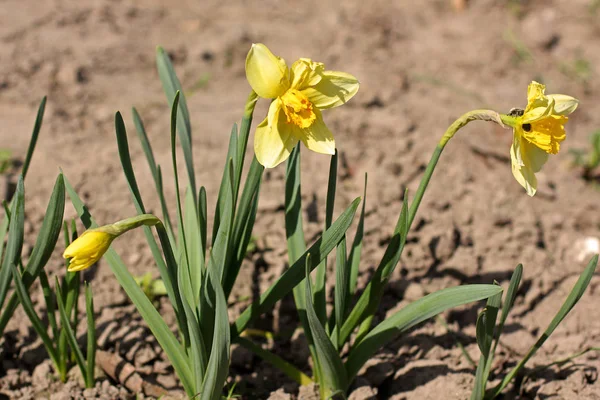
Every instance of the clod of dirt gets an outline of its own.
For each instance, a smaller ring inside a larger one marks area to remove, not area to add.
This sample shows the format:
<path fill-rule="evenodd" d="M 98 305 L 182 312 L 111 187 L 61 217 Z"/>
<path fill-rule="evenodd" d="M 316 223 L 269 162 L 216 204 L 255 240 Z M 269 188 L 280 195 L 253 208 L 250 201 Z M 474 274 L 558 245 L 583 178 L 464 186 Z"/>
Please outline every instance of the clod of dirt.
<path fill-rule="evenodd" d="M 319 400 L 320 398 L 318 389 L 318 385 L 314 383 L 311 383 L 313 384 L 301 386 L 299 389 L 298 398 L 298 400 Z"/>
<path fill-rule="evenodd" d="M 267 400 L 292 400 L 292 396 L 288 393 L 285 392 L 283 388 L 281 388 L 271 393 Z"/>

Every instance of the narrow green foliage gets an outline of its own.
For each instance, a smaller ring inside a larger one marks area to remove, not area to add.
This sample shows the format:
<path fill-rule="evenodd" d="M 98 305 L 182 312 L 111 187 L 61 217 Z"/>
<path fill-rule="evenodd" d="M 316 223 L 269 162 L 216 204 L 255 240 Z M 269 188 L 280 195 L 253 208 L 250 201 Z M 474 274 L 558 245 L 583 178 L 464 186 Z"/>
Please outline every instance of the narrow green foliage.
<path fill-rule="evenodd" d="M 317 268 L 316 273 L 315 285 L 314 302 L 315 310 L 322 324 L 325 325 L 326 319 L 326 284 L 327 258 L 325 258 Z M 338 154 L 337 151 L 331 158 L 330 163 L 326 201 L 325 224 L 325 229 L 329 228 L 332 222 L 335 202 L 335 197 L 337 182 L 337 170 Z"/>
<path fill-rule="evenodd" d="M 502 291 L 501 287 L 494 285 L 467 285 L 440 290 L 426 296 L 408 305 L 385 320 L 371 330 L 362 341 L 358 342 L 350 352 L 346 365 L 349 379 L 353 379 L 364 364 L 375 352 L 395 337 L 422 322 L 448 309 L 494 296 Z"/>
<path fill-rule="evenodd" d="M 362 245 L 364 234 L 364 225 L 366 202 L 367 176 L 365 172 L 363 199 L 359 221 L 348 260 L 348 264 L 350 265 L 350 289 L 349 287 L 350 294 L 356 294 L 357 282 L 360 264 L 360 260 L 362 251 Z"/>
<path fill-rule="evenodd" d="M 326 332 L 316 312 L 312 303 L 312 298 L 310 272 L 311 272 L 310 256 L 306 256 L 306 283 L 305 287 L 306 293 L 306 313 L 311 335 L 313 339 L 316 353 L 316 361 L 318 362 L 320 375 L 319 385 L 322 398 L 327 398 L 338 393 L 344 393 L 348 385 L 348 379 L 344 365 L 337 351 Z"/>
<path fill-rule="evenodd" d="M 191 128 L 189 113 L 186 100 L 179 80 L 175 73 L 173 66 L 169 57 L 161 47 L 157 47 L 156 58 L 158 73 L 169 104 L 175 103 L 175 97 L 179 98 L 179 107 L 175 107 L 178 131 L 189 180 L 189 186 L 196 197 L 196 184 L 193 159 L 192 151 Z M 176 124 L 172 121 L 171 126 Z"/>
<path fill-rule="evenodd" d="M 232 338 L 236 337 L 257 317 L 271 308 L 275 303 L 283 298 L 290 290 L 298 285 L 305 277 L 305 268 L 306 258 L 310 253 L 310 270 L 314 269 L 336 246 L 345 234 L 351 223 L 360 202 L 360 198 L 356 198 L 350 205 L 337 219 L 328 230 L 324 232 L 322 237 L 319 239 L 292 264 L 261 296 L 259 300 L 244 311 L 238 318 L 232 328 Z"/>
<path fill-rule="evenodd" d="M 61 321 L 62 332 L 65 332 L 70 347 L 74 354 L 77 363 L 85 380 L 86 386 L 88 388 L 93 387 L 93 378 L 91 383 L 88 381 L 87 364 L 79 346 L 74 332 L 71 326 L 71 322 L 62 297 L 63 296 L 58 295 L 57 300 Z M 57 277 L 55 285 L 59 294 L 61 290 Z"/>
<path fill-rule="evenodd" d="M 188 364 L 188 358 L 183 348 L 140 287 L 137 284 L 125 265 L 117 254 L 113 249 L 109 249 L 105 254 L 105 258 L 118 281 L 134 304 L 170 360 L 188 395 L 194 396 L 192 371 Z M 86 228 L 96 227 L 97 226 L 93 220 L 89 211 L 66 178 L 65 181 L 66 190 L 77 213 Z"/>
<path fill-rule="evenodd" d="M 24 310 L 37 334 L 39 335 L 44 345 L 53 364 L 57 366 L 59 365 L 59 360 L 57 352 L 52 341 L 46 331 L 46 327 L 36 313 L 31 300 L 19 273 L 15 265 L 12 262 L 7 268 L 12 274 L 15 284 L 15 290 Z"/>
<path fill-rule="evenodd" d="M 410 224 L 410 220 L 408 208 L 408 196 L 405 192 L 402 208 L 396 226 L 389 244 L 375 273 L 342 326 L 340 330 L 339 343 L 341 345 L 347 341 L 350 335 L 359 323 L 363 322 L 360 331 L 358 339 L 364 337 L 370 329 L 371 319 L 378 307 L 385 285 L 396 266 L 402 253 L 406 240 Z"/>
<path fill-rule="evenodd" d="M 230 356 L 230 333 L 226 300 L 216 272 L 210 269 L 207 274 L 210 278 L 215 289 L 215 318 L 213 340 L 206 375 L 203 382 L 200 399 L 205 400 L 220 400 L 223 388 L 227 379 Z"/>
<path fill-rule="evenodd" d="M 160 167 L 156 164 L 154 155 L 143 123 L 136 109 L 133 107 L 132 112 L 137 134 L 146 157 L 155 185 L 155 189 L 160 201 L 163 221 L 170 238 L 172 247 L 175 246 L 173 231 L 169 212 L 166 203 L 162 181 L 162 175 Z"/>
<path fill-rule="evenodd" d="M 488 370 L 487 367 L 494 355 L 490 353 L 494 336 L 494 329 L 499 308 L 501 303 L 502 293 L 498 293 L 488 299 L 486 307 L 479 315 L 476 325 L 476 339 L 481 352 L 481 357 L 477 368 L 475 382 L 475 388 L 471 397 L 472 400 L 478 400 L 482 399 L 485 391 L 485 384 L 488 378 L 487 374 Z"/>
<path fill-rule="evenodd" d="M 121 115 L 118 111 L 115 116 L 115 129 L 120 161 L 136 210 L 138 214 L 145 214 L 146 212 L 133 168 L 130 155 L 126 131 L 124 123 Z M 149 226 L 143 226 L 145 236 L 154 258 L 158 269 L 174 309 L 180 329 L 184 323 L 181 315 L 182 311 L 181 299 L 178 290 L 176 291 L 174 285 L 177 281 L 174 266 L 167 267 L 160 250 Z M 149 149 L 150 157 L 153 163 L 153 157 Z"/>
<path fill-rule="evenodd" d="M 38 236 L 31 255 L 22 276 L 24 287 L 28 290 L 40 274 L 48 261 L 57 242 L 61 227 L 64 212 L 65 196 L 63 175 L 59 174 L 56 180 L 45 214 Z M 0 317 L 0 335 L 3 333 L 5 328 L 17 307 L 19 302 L 17 295 L 14 292 L 9 299 Z M 8 214 L 5 220 L 8 221 Z"/>
<path fill-rule="evenodd" d="M 87 282 L 85 286 L 86 313 L 87 317 L 87 358 L 85 380 L 86 384 L 90 384 L 89 388 L 94 386 L 94 378 L 96 353 L 97 343 L 95 322 L 94 313 L 93 295 L 92 294 L 91 288 Z"/>
<path fill-rule="evenodd" d="M 48 97 L 44 96 L 41 101 L 38 110 L 33 130 L 22 169 L 22 175 L 24 179 L 27 174 L 39 135 L 41 128 L 43 120 L 47 98 Z"/>
<path fill-rule="evenodd" d="M 527 362 L 537 351 L 541 347 L 571 310 L 583 295 L 592 278 L 598 262 L 598 255 L 595 255 L 589 262 L 587 266 L 580 276 L 567 298 L 544 332 L 523 358 L 504 378 L 496 387 L 486 392 L 485 399 L 491 399 L 499 396 L 502 391 L 519 372 Z"/>
<path fill-rule="evenodd" d="M 21 256 L 21 252 L 24 236 L 24 189 L 23 176 L 20 176 L 11 206 L 10 211 L 10 219 L 8 231 L 8 240 L 6 246 L 6 253 L 2 262 L 2 267 L 0 270 L 0 308 L 2 308 L 7 295 L 11 279 L 11 273 L 10 264 L 18 265 Z"/>

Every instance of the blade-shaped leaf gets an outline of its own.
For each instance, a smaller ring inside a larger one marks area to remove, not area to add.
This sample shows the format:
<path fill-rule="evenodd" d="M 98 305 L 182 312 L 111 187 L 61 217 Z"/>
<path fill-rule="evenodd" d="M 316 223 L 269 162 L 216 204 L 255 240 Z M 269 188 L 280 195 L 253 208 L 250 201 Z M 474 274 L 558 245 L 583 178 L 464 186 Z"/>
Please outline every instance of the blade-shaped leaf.
<path fill-rule="evenodd" d="M 393 235 L 381 261 L 373 277 L 367 285 L 364 291 L 357 302 L 352 309 L 340 331 L 339 343 L 344 344 L 352 332 L 358 324 L 364 321 L 360 328 L 358 337 L 361 338 L 369 331 L 372 316 L 378 308 L 384 286 L 398 263 L 402 253 L 405 244 L 409 226 L 408 205 L 408 193 L 405 192 L 402 208 Z"/>
<path fill-rule="evenodd" d="M 46 331 L 46 327 L 36 313 L 28 293 L 21 279 L 21 277 L 17 269 L 13 263 L 11 263 L 6 267 L 12 274 L 15 284 L 15 290 L 26 314 L 30 320 L 35 330 L 42 340 L 50 358 L 55 365 L 58 365 L 58 356 L 53 343 Z"/>
<path fill-rule="evenodd" d="M 75 356 L 76 362 L 81 371 L 83 377 L 87 377 L 87 364 L 80 349 L 68 315 L 62 296 L 57 296 L 57 301 L 60 315 L 61 319 L 61 327 L 63 332 L 65 332 L 71 350 Z M 57 289 L 57 292 L 62 292 L 59 284 L 58 277 L 56 277 L 55 285 Z"/>
<path fill-rule="evenodd" d="M 175 96 L 179 97 L 179 105 L 177 115 L 177 126 L 189 180 L 189 184 L 195 197 L 196 189 L 196 184 L 193 159 L 192 151 L 191 128 L 189 113 L 186 100 L 180 83 L 177 77 L 169 57 L 161 47 L 157 47 L 156 59 L 158 72 L 169 104 L 173 103 Z"/>
<path fill-rule="evenodd" d="M 22 171 L 23 178 L 25 178 L 27 174 L 36 145 L 42 125 L 47 97 L 44 95 L 39 106 L 34 126 L 25 159 L 23 164 Z"/>
<path fill-rule="evenodd" d="M 208 274 L 215 289 L 215 320 L 212 347 L 208 364 L 207 371 L 202 387 L 202 391 L 200 397 L 203 400 L 220 400 L 223 388 L 227 378 L 229 368 L 230 354 L 230 333 L 228 317 L 227 306 L 224 293 L 220 284 L 216 271 L 209 269 Z"/>
<path fill-rule="evenodd" d="M 162 217 L 166 228 L 170 238 L 172 247 L 175 246 L 173 231 L 170 216 L 166 202 L 162 182 L 162 176 L 160 168 L 161 167 L 156 164 L 153 151 L 151 146 L 143 123 L 139 114 L 134 107 L 132 111 L 137 134 L 141 144 L 154 180 L 156 193 L 158 195 L 161 206 Z"/>
<path fill-rule="evenodd" d="M 480 358 L 476 373 L 474 389 L 472 393 L 471 400 L 479 400 L 483 399 L 486 384 L 488 377 L 486 373 L 488 364 L 491 364 L 493 357 L 493 353 L 490 354 L 492 343 L 494 336 L 494 330 L 496 323 L 496 319 L 501 302 L 502 292 L 488 298 L 486 307 L 479 315 L 476 325 L 476 339 L 481 352 Z"/>
<path fill-rule="evenodd" d="M 94 379 L 96 348 L 97 344 L 96 340 L 96 330 L 94 314 L 94 310 L 93 297 L 90 285 L 86 282 L 85 287 L 86 313 L 87 317 L 87 347 L 86 382 L 86 386 L 89 388 L 94 386 Z"/>
<path fill-rule="evenodd" d="M 115 251 L 111 247 L 104 256 L 119 283 L 123 288 L 128 296 L 135 305 L 138 311 L 167 355 L 172 364 L 188 395 L 193 397 L 193 378 L 191 369 L 188 363 L 188 358 L 183 348 L 177 340 L 156 309 L 136 282 L 129 272 L 127 268 Z M 77 213 L 86 228 L 97 227 L 90 214 L 89 211 L 67 179 L 65 177 L 65 182 L 66 190 Z"/>
<path fill-rule="evenodd" d="M 306 283 L 305 287 L 306 293 L 306 307 L 307 319 L 315 347 L 320 374 L 322 381 L 319 381 L 320 390 L 323 397 L 327 398 L 341 392 L 344 393 L 347 388 L 348 384 L 347 374 L 342 361 L 336 349 L 327 334 L 317 315 L 312 302 L 311 279 L 309 279 L 311 270 L 310 265 L 310 257 L 306 257 Z"/>
<path fill-rule="evenodd" d="M 528 361 L 546 341 L 583 295 L 592 278 L 598 262 L 598 255 L 595 255 L 590 261 L 585 269 L 582 273 L 560 309 L 544 332 L 523 358 L 504 378 L 500 384 L 486 393 L 486 398 L 493 398 L 499 395 L 508 384 L 512 380 Z"/>
<path fill-rule="evenodd" d="M 2 267 L 0 270 L 0 310 L 2 307 L 7 295 L 11 279 L 11 275 L 10 264 L 18 265 L 20 260 L 22 247 L 24 236 L 24 189 L 23 176 L 20 175 L 14 197 L 11 203 L 9 228 L 8 233 L 8 239 L 6 247 L 6 253 L 2 262 Z"/>
<path fill-rule="evenodd" d="M 259 301 L 253 304 L 243 312 L 232 326 L 232 337 L 236 337 L 257 317 L 263 313 L 271 309 L 275 303 L 281 299 L 287 294 L 303 280 L 305 276 L 305 266 L 307 254 L 310 254 L 310 268 L 313 269 L 334 249 L 346 232 L 351 223 L 361 199 L 357 198 L 350 205 L 321 237 L 284 272 L 275 283 L 268 288 L 261 296 Z"/>
<path fill-rule="evenodd" d="M 495 285 L 467 285 L 440 290 L 426 296 L 408 305 L 385 320 L 375 327 L 361 342 L 357 343 L 350 353 L 346 365 L 349 378 L 353 379 L 364 364 L 373 354 L 388 342 L 401 333 L 430 318 L 448 309 L 472 302 L 488 298 L 501 292 L 502 288 Z"/>
<path fill-rule="evenodd" d="M 365 172 L 365 177 L 364 186 L 362 207 L 356 232 L 348 259 L 348 263 L 350 266 L 350 289 L 349 287 L 350 294 L 356 294 L 358 273 L 359 273 L 360 261 L 362 250 L 362 245 L 364 234 L 364 224 L 366 203 L 367 175 Z"/>
<path fill-rule="evenodd" d="M 144 226 L 143 228 L 146 240 L 150 248 L 162 279 L 169 298 L 176 314 L 179 326 L 185 331 L 185 325 L 182 314 L 183 313 L 179 291 L 174 289 L 177 282 L 177 277 L 174 269 L 172 265 L 168 268 L 166 263 L 149 226 Z M 115 129 L 120 161 L 136 210 L 138 214 L 145 214 L 146 212 L 138 186 L 130 155 L 125 124 L 119 111 L 115 115 Z"/>
<path fill-rule="evenodd" d="M 60 232 L 64 214 L 65 196 L 63 176 L 59 174 L 56 180 L 37 239 L 31 255 L 22 276 L 23 283 L 27 291 L 39 275 L 48 261 L 56 245 Z M 12 293 L 0 318 L 0 337 L 17 307 L 19 302 L 16 293 Z"/>

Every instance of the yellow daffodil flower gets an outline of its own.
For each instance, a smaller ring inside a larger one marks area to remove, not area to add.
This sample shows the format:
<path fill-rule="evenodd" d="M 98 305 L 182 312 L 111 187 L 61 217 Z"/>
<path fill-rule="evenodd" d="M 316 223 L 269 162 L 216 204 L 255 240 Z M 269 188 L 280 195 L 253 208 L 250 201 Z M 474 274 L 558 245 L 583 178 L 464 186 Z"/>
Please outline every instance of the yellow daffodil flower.
<path fill-rule="evenodd" d="M 335 151 L 335 142 L 332 134 L 323 121 L 321 110 L 336 107 L 345 103 L 357 93 L 359 86 L 358 80 L 352 75 L 342 72 L 324 70 L 324 64 L 305 58 L 299 59 L 289 68 L 283 59 L 274 55 L 264 44 L 254 44 L 247 55 L 246 64 L 246 75 L 249 83 L 259 97 L 273 99 L 268 112 L 268 116 L 257 126 L 254 142 L 255 153 L 258 160 L 264 167 L 271 168 L 286 160 L 298 141 L 302 141 L 308 149 L 320 153 L 333 155 Z"/>
<path fill-rule="evenodd" d="M 88 229 L 69 245 L 64 251 L 63 256 L 66 259 L 70 259 L 68 271 L 73 272 L 84 270 L 88 268 L 100 260 L 109 248 L 113 240 L 128 231 L 143 225 L 150 226 L 160 224 L 160 220 L 151 214 L 143 214 L 111 224 L 96 228 Z"/>
<path fill-rule="evenodd" d="M 513 128 L 513 141 L 510 151 L 513 176 L 526 190 L 529 196 L 533 196 L 537 189 L 537 180 L 535 173 L 539 172 L 547 160 L 549 154 L 557 154 L 560 148 L 560 143 L 567 137 L 564 126 L 568 120 L 567 116 L 577 108 L 578 100 L 570 96 L 558 94 L 550 95 L 545 95 L 545 85 L 533 81 L 528 88 L 528 103 L 525 110 L 514 110 L 507 116 L 503 116 L 502 121 Z"/>
<path fill-rule="evenodd" d="M 63 253 L 63 258 L 70 258 L 68 269 L 69 273 L 83 270 L 88 268 L 97 262 L 105 253 L 116 236 L 106 232 L 91 229 L 86 231 L 68 246 Z"/>

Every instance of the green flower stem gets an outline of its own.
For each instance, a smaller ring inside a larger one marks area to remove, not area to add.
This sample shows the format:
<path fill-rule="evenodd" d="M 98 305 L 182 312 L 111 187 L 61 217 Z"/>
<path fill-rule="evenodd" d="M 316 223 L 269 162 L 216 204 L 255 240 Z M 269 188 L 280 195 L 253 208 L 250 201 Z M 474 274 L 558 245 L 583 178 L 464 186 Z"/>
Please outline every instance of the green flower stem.
<path fill-rule="evenodd" d="M 501 115 L 494 111 L 490 110 L 473 110 L 463 115 L 450 125 L 436 147 L 427 166 L 421 181 L 409 209 L 408 216 L 408 232 L 413 222 L 427 187 L 429 183 L 442 152 L 449 140 L 463 127 L 472 121 L 478 120 L 495 122 L 504 128 L 504 125 Z M 370 328 L 372 317 L 372 313 L 378 308 L 382 293 L 371 293 L 372 290 L 381 291 L 382 284 L 386 282 L 394 268 L 392 266 L 387 273 L 382 274 L 380 282 L 375 283 L 371 281 L 366 288 L 356 304 L 362 308 L 358 311 L 353 310 L 343 326 L 339 338 L 340 343 L 344 343 L 359 323 L 360 325 L 360 336 L 364 337 Z"/>

